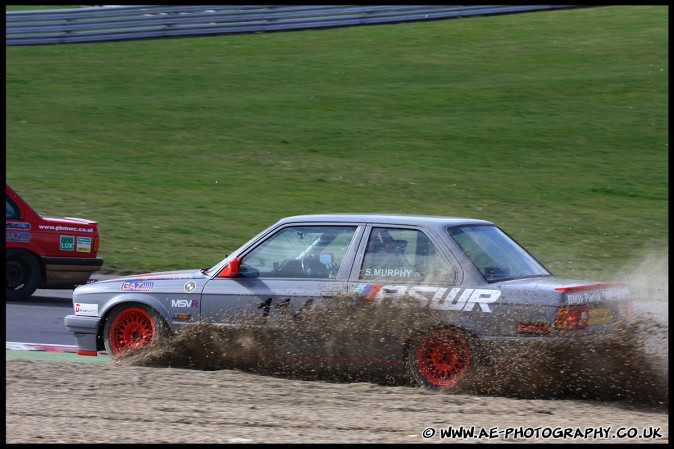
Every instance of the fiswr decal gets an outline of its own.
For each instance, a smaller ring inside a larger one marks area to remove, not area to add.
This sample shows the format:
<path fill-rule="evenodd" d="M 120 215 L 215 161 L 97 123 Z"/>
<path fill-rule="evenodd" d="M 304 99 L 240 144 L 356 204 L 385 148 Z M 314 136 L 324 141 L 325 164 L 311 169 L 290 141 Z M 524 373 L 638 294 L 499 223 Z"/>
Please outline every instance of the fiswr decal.
<path fill-rule="evenodd" d="M 488 304 L 495 303 L 501 294 L 501 290 L 464 288 L 454 287 L 455 288 L 423 286 L 365 284 L 359 284 L 356 288 L 356 292 L 363 295 L 370 303 L 377 304 L 385 300 L 394 300 L 406 296 L 417 299 L 422 307 L 428 307 L 435 310 L 462 311 L 473 311 L 476 305 L 484 312 L 490 313 L 492 311 Z"/>

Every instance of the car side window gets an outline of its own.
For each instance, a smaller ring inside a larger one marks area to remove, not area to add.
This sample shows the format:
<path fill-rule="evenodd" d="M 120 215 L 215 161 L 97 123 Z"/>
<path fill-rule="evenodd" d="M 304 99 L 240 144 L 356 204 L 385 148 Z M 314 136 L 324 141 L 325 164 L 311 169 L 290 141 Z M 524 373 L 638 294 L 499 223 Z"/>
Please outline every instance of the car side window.
<path fill-rule="evenodd" d="M 6 219 L 18 219 L 19 217 L 19 210 L 18 208 L 12 200 L 6 194 Z"/>
<path fill-rule="evenodd" d="M 374 227 L 371 232 L 366 247 L 360 272 L 359 279 L 369 281 L 373 280 L 423 282 L 435 282 L 454 283 L 456 273 L 453 268 L 446 262 L 433 243 L 421 230 L 407 229 Z"/>
<path fill-rule="evenodd" d="M 304 278 L 315 278 L 332 279 L 336 277 L 345 255 L 356 231 L 356 226 L 295 226 L 282 229 L 263 242 L 243 257 L 240 266 L 240 270 L 243 275 L 249 277 Z"/>
<path fill-rule="evenodd" d="M 448 229 L 449 234 L 461 248 L 488 282 L 493 282 L 520 277 L 549 275 L 549 272 L 524 249 L 500 229 L 494 226 L 464 226 Z"/>

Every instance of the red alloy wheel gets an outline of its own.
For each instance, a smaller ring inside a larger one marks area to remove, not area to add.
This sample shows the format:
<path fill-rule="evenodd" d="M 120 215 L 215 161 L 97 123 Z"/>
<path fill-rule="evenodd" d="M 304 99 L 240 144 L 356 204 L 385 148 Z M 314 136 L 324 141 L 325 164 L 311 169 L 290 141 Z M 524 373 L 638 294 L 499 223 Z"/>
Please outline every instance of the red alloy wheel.
<path fill-rule="evenodd" d="M 151 316 L 145 309 L 137 307 L 130 307 L 122 310 L 114 317 L 109 330 L 109 339 L 112 350 L 117 356 L 129 349 L 138 347 L 150 343 L 156 331 L 155 323 Z"/>
<path fill-rule="evenodd" d="M 422 339 L 416 351 L 417 368 L 422 376 L 431 384 L 442 387 L 452 385 L 461 379 L 470 365 L 471 351 L 466 340 L 458 331 L 447 329 L 440 329 L 428 333 Z"/>

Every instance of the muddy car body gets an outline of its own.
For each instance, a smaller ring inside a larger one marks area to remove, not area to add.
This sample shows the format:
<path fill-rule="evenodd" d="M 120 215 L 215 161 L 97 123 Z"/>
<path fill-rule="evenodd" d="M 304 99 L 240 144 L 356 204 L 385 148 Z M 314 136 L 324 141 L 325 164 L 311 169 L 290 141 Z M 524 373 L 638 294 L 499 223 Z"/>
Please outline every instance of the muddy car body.
<path fill-rule="evenodd" d="M 325 214 L 289 217 L 278 221 L 211 268 L 144 274 L 97 282 L 76 288 L 73 299 L 75 313 L 64 318 L 67 329 L 75 334 L 78 354 L 93 355 L 104 350 L 116 358 L 128 349 L 177 332 L 206 318 L 213 324 L 235 330 L 246 316 L 267 338 L 264 350 L 269 359 L 293 360 L 364 372 L 375 368 L 412 379 L 425 387 L 450 389 L 461 385 L 481 363 L 486 363 L 492 350 L 535 340 L 592 338 L 611 330 L 617 321 L 632 312 L 628 285 L 556 278 L 502 229 L 488 221 L 464 218 L 384 214 Z M 341 326 L 341 333 L 332 334 L 324 321 L 305 317 L 329 317 L 330 324 Z"/>

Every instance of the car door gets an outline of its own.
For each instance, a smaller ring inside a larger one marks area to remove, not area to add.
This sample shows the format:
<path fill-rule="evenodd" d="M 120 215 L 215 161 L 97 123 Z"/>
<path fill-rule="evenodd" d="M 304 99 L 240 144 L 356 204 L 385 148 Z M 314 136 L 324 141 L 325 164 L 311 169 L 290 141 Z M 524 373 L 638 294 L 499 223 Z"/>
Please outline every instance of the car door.
<path fill-rule="evenodd" d="M 354 330 L 364 332 L 356 338 L 362 344 L 354 345 L 347 349 L 350 357 L 377 360 L 386 360 L 400 355 L 405 338 L 405 333 L 412 330 L 419 315 L 414 313 L 429 308 L 462 280 L 462 273 L 457 262 L 443 249 L 437 236 L 427 229 L 419 227 L 371 224 L 367 226 L 350 275 L 349 289 L 360 297 L 365 312 L 359 314 L 363 323 L 354 324 Z M 402 300 L 409 301 L 403 308 Z M 367 307 L 370 305 L 380 305 L 384 307 Z"/>
<path fill-rule="evenodd" d="M 269 329 L 269 348 L 276 352 L 298 354 L 316 354 L 315 342 L 310 338 L 292 338 L 299 334 L 288 328 L 289 323 L 294 327 L 312 324 L 298 318 L 310 308 L 319 307 L 322 299 L 345 295 L 348 291 L 348 278 L 362 227 L 352 223 L 327 224 L 319 223 L 289 224 L 278 229 L 240 255 L 239 276 L 234 278 L 215 277 L 206 284 L 202 294 L 202 315 L 221 325 L 233 326 L 254 324 Z"/>

